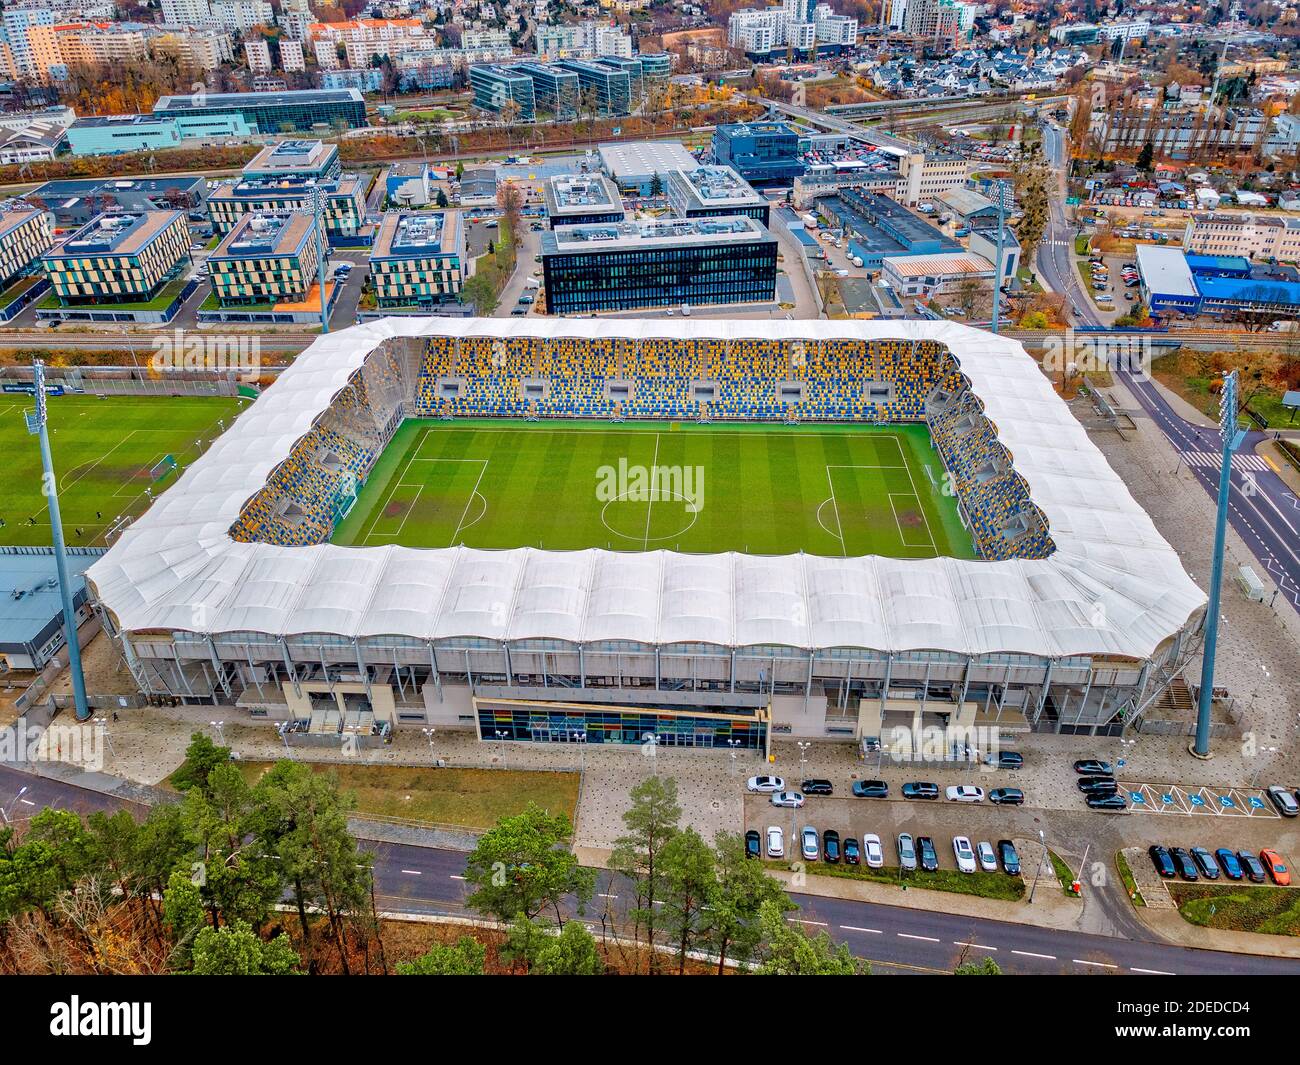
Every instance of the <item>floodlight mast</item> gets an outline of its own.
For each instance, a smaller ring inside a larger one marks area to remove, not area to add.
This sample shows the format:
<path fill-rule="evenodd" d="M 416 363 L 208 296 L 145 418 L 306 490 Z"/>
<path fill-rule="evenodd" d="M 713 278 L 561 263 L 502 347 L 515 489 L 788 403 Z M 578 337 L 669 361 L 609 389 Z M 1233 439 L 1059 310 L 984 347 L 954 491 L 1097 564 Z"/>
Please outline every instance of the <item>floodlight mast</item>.
<path fill-rule="evenodd" d="M 79 722 L 89 720 L 90 714 L 86 696 L 78 638 L 76 617 L 67 569 L 66 554 L 57 493 L 57 482 L 54 472 L 48 437 L 44 366 L 39 359 L 33 362 L 34 410 L 26 415 L 27 427 L 30 434 L 38 436 L 43 468 L 42 489 L 47 501 L 52 530 L 52 539 L 62 608 L 69 665 L 73 689 L 76 718 Z"/>

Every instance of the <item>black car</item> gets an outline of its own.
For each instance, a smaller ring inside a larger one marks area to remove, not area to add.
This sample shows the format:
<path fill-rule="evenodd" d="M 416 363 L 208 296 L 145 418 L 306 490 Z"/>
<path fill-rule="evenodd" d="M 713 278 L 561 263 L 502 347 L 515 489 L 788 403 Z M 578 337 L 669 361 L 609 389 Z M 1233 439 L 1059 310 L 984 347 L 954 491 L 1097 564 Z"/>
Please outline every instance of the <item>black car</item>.
<path fill-rule="evenodd" d="M 1159 845 L 1152 845 L 1148 851 L 1157 874 L 1163 878 L 1169 879 L 1176 876 L 1176 868 L 1169 851 L 1166 847 Z"/>
<path fill-rule="evenodd" d="M 858 865 L 860 862 L 860 851 L 859 844 L 856 837 L 852 836 L 847 836 L 843 842 L 843 853 L 845 863 L 851 865 Z"/>
<path fill-rule="evenodd" d="M 1005 872 L 1009 875 L 1020 875 L 1021 867 L 1017 851 L 1012 841 L 1007 839 L 997 841 L 997 852 Z"/>
<path fill-rule="evenodd" d="M 760 833 L 756 830 L 750 829 L 745 834 L 745 853 L 748 858 L 761 858 L 761 840 Z"/>
<path fill-rule="evenodd" d="M 1086 796 L 1086 804 L 1091 809 L 1105 811 L 1121 811 L 1127 809 L 1127 800 L 1123 795 L 1117 792 L 1099 794 L 1090 794 Z"/>
<path fill-rule="evenodd" d="M 917 837 L 916 844 L 920 868 L 925 871 L 936 871 L 938 867 L 937 853 L 933 841 L 930 837 Z"/>
<path fill-rule="evenodd" d="M 854 796 L 872 798 L 888 798 L 888 785 L 883 780 L 857 780 L 852 783 L 851 791 Z"/>
<path fill-rule="evenodd" d="M 1175 847 L 1170 852 L 1181 876 L 1188 881 L 1197 881 L 1199 877 L 1197 866 L 1190 853 L 1181 847 Z"/>
<path fill-rule="evenodd" d="M 1023 805 L 1025 800 L 1024 793 L 1020 788 L 993 788 L 988 794 L 989 801 L 998 805 Z"/>
<path fill-rule="evenodd" d="M 839 862 L 841 855 L 840 838 L 837 830 L 825 830 L 822 837 L 823 849 L 823 861 L 833 864 Z"/>
<path fill-rule="evenodd" d="M 901 793 L 904 799 L 925 799 L 936 800 L 939 796 L 939 788 L 937 784 L 932 782 L 907 782 L 902 786 Z"/>
<path fill-rule="evenodd" d="M 986 763 L 996 768 L 1017 770 L 1023 767 L 1024 761 L 1023 755 L 1017 752 L 1009 751 L 1002 751 L 989 756 Z"/>
<path fill-rule="evenodd" d="M 1243 875 L 1241 864 L 1235 854 L 1229 848 L 1219 848 L 1214 853 L 1215 857 L 1225 876 L 1229 880 L 1238 881 L 1242 879 Z"/>
<path fill-rule="evenodd" d="M 1073 767 L 1076 773 L 1084 775 L 1111 775 L 1112 769 L 1110 763 L 1094 759 L 1082 759 L 1074 762 Z"/>
<path fill-rule="evenodd" d="M 1112 794 L 1118 791 L 1118 784 L 1115 778 L 1110 776 L 1085 776 L 1078 778 L 1077 783 L 1078 790 L 1086 794 Z"/>
<path fill-rule="evenodd" d="M 805 795 L 831 795 L 833 791 L 832 783 L 828 780 L 822 779 L 809 779 L 803 781 L 801 785 L 801 789 Z"/>
<path fill-rule="evenodd" d="M 1192 847 L 1191 853 L 1202 876 L 1210 880 L 1218 879 L 1220 871 L 1214 858 L 1205 847 Z"/>
<path fill-rule="evenodd" d="M 1254 853 L 1246 850 L 1237 851 L 1237 858 L 1246 877 L 1254 883 L 1265 883 L 1266 875 L 1262 864 Z"/>

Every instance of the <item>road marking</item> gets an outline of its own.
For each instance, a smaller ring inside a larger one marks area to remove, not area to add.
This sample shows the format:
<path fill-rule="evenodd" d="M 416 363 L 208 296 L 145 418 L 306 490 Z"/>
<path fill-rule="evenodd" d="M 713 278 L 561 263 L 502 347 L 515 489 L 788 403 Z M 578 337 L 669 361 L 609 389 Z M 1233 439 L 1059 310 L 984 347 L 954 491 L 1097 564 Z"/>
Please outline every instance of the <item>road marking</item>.
<path fill-rule="evenodd" d="M 840 925 L 839 928 L 843 930 L 871 934 L 883 934 L 881 930 L 856 926 Z"/>
<path fill-rule="evenodd" d="M 619 897 L 617 895 L 605 893 L 598 893 L 598 897 L 609 899 L 616 899 Z"/>
<path fill-rule="evenodd" d="M 25 799 L 20 799 L 21 803 L 26 804 L 24 805 L 34 806 L 35 804 L 33 801 Z"/>
<path fill-rule="evenodd" d="M 422 871 L 407 869 L 400 870 L 403 874 L 410 875 L 422 875 Z"/>
<path fill-rule="evenodd" d="M 1072 962 L 1079 965 L 1092 966 L 1109 969 L 1117 969 L 1118 965 L 1080 959 L 1072 959 Z"/>
<path fill-rule="evenodd" d="M 453 874 L 449 876 L 450 879 L 460 881 L 464 881 L 467 879 L 462 875 L 457 875 Z"/>
<path fill-rule="evenodd" d="M 1012 950 L 1011 953 L 1018 955 L 1045 960 L 1057 960 L 1055 956 L 1017 950 Z"/>
<path fill-rule="evenodd" d="M 1164 975 L 1171 976 L 1176 974 L 1169 972 L 1157 970 L 1153 970 L 1135 967 L 1130 967 L 1130 971 L 1135 973 L 1151 975 Z"/>
<path fill-rule="evenodd" d="M 995 952 L 999 949 L 995 946 L 992 946 L 971 942 L 953 941 L 956 946 L 986 950 Z"/>
<path fill-rule="evenodd" d="M 828 926 L 826 922 L 805 919 L 791 918 L 790 920 L 796 923 L 819 927 L 826 927 Z"/>
<path fill-rule="evenodd" d="M 904 933 L 896 933 L 897 937 L 936 943 L 940 942 L 940 940 L 936 938 Z"/>

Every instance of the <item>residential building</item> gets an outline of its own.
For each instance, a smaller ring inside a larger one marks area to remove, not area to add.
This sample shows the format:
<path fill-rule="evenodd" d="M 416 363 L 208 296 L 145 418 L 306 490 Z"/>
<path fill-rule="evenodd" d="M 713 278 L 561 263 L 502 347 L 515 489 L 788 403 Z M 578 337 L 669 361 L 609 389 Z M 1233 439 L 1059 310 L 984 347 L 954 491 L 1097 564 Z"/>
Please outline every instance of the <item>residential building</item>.
<path fill-rule="evenodd" d="M 541 253 L 548 314 L 580 314 L 665 307 L 770 302 L 775 299 L 777 242 L 764 226 L 746 217 L 727 217 L 563 226 L 542 234 Z"/>
<path fill-rule="evenodd" d="M 287 72 L 302 72 L 306 70 L 303 46 L 301 41 L 282 37 L 279 44 L 281 63 L 282 69 Z"/>
<path fill-rule="evenodd" d="M 681 218 L 714 217 L 742 215 L 756 220 L 765 226 L 769 224 L 769 201 L 758 193 L 731 167 L 713 165 L 669 172 L 666 179 L 666 193 L 675 213 Z"/>
<path fill-rule="evenodd" d="M 21 275 L 28 273 L 52 244 L 52 216 L 46 211 L 37 209 L 0 211 L 0 286 L 5 286 Z"/>
<path fill-rule="evenodd" d="M 380 308 L 427 307 L 458 300 L 467 270 L 465 237 L 460 213 L 438 211 L 413 214 L 390 210 L 382 218 L 370 256 L 369 270 L 377 304 Z"/>
<path fill-rule="evenodd" d="M 44 253 L 40 263 L 60 304 L 65 307 L 119 303 L 146 303 L 156 296 L 188 255 L 190 240 L 184 212 L 163 210 L 99 215 Z"/>
<path fill-rule="evenodd" d="M 162 21 L 169 25 L 198 27 L 212 23 L 214 19 L 209 0 L 161 0 Z"/>
<path fill-rule="evenodd" d="M 490 50 L 496 52 L 511 53 L 512 45 L 509 33 L 501 29 L 463 30 L 461 40 L 461 48 L 469 50 Z"/>
<path fill-rule="evenodd" d="M 250 71 L 255 74 L 268 73 L 273 69 L 269 44 L 266 38 L 259 36 L 245 40 L 244 45 L 246 60 Z"/>
<path fill-rule="evenodd" d="M 168 54 L 175 56 L 181 69 L 199 72 L 213 71 L 224 62 L 233 61 L 233 51 L 229 35 L 215 30 L 191 30 L 180 28 L 170 28 L 165 32 L 149 39 L 150 50 L 153 55 Z"/>
<path fill-rule="evenodd" d="M 617 222 L 624 221 L 625 213 L 618 187 L 604 174 L 589 174 L 579 175 L 563 174 L 549 177 L 542 188 L 543 200 L 550 227 Z"/>
<path fill-rule="evenodd" d="M 318 283 L 318 257 L 315 217 L 305 212 L 271 213 L 256 212 L 244 216 L 221 241 L 208 258 L 211 290 L 221 307 L 228 307 L 305 302 L 313 285 Z"/>
<path fill-rule="evenodd" d="M 211 0 L 212 19 L 220 26 L 228 31 L 241 34 L 246 33 L 257 26 L 271 26 L 274 22 L 274 13 L 270 3 L 265 0 Z"/>

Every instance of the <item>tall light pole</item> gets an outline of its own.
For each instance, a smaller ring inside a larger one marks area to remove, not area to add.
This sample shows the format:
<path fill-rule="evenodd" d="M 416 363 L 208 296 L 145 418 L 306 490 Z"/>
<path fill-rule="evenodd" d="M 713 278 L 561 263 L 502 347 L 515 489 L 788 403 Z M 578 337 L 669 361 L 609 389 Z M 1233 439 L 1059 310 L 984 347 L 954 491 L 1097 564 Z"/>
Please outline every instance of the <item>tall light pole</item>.
<path fill-rule="evenodd" d="M 48 436 L 46 399 L 43 362 L 36 359 L 33 363 L 34 409 L 26 414 L 26 423 L 29 434 L 38 436 L 43 469 L 43 487 L 52 527 L 52 538 L 64 623 L 69 665 L 73 689 L 76 721 L 87 721 L 91 714 L 86 697 L 73 599 L 67 570 L 66 555 L 57 491 L 57 480 L 54 472 Z"/>
<path fill-rule="evenodd" d="M 10 804 L 10 810 L 14 807 L 29 788 L 25 785 L 16 793 Z M 5 823 L 10 823 L 9 813 L 0 805 L 0 815 Z"/>
<path fill-rule="evenodd" d="M 998 210 L 997 257 L 995 268 L 994 290 L 992 296 L 991 331 L 995 334 L 999 332 L 1000 297 L 1004 267 L 1004 244 L 1006 197 L 1006 182 L 999 178 L 995 184 L 996 194 L 996 205 Z"/>
<path fill-rule="evenodd" d="M 1198 759 L 1208 759 L 1210 754 L 1208 745 L 1216 650 L 1220 610 L 1220 591 L 1224 560 L 1227 517 L 1231 487 L 1232 458 L 1246 435 L 1238 426 L 1238 376 L 1235 370 L 1225 376 L 1220 398 L 1221 465 L 1216 514 L 1214 548 L 1209 591 L 1209 601 L 1206 613 L 1202 668 L 1195 739 L 1189 750 Z"/>
<path fill-rule="evenodd" d="M 320 292 L 320 308 L 321 330 L 323 334 L 329 332 L 329 317 L 326 287 L 327 248 L 324 236 L 324 214 L 323 205 L 324 199 L 319 184 L 314 184 L 311 190 L 311 199 L 307 209 L 315 221 L 315 239 L 318 262 L 318 281 Z"/>

